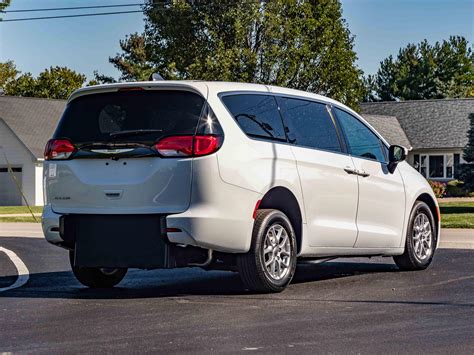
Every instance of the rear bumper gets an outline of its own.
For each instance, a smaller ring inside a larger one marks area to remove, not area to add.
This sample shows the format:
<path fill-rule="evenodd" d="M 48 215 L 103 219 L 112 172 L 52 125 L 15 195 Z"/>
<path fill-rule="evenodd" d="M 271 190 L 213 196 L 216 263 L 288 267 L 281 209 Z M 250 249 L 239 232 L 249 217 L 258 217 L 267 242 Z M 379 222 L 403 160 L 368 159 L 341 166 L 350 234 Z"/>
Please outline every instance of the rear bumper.
<path fill-rule="evenodd" d="M 51 205 L 45 205 L 43 209 L 42 220 L 42 227 L 45 238 L 49 243 L 56 245 L 63 246 L 64 241 L 61 237 L 59 231 L 59 226 L 61 214 L 56 213 L 52 211 Z"/>
<path fill-rule="evenodd" d="M 244 253 L 249 250 L 253 225 L 252 212 L 259 195 L 253 192 L 224 183 L 229 190 L 225 193 L 217 194 L 212 198 L 219 200 L 217 204 L 210 201 L 193 204 L 185 213 L 170 215 L 166 217 L 166 227 L 181 231 L 168 232 L 167 236 L 170 243 L 187 245 L 224 252 L 235 253 Z M 60 220 L 63 214 L 55 213 L 49 204 L 43 208 L 42 227 L 45 238 L 51 244 L 69 249 L 74 248 L 74 244 L 62 239 L 60 231 Z"/>
<path fill-rule="evenodd" d="M 175 228 L 181 231 L 167 233 L 168 239 L 171 243 L 189 245 L 222 252 L 237 253 L 246 253 L 250 248 L 253 224 L 252 214 L 257 202 L 261 197 L 259 193 L 224 182 L 220 177 L 216 155 L 193 159 L 193 174 L 190 205 L 188 209 L 182 213 L 166 215 L 166 228 Z M 50 205 L 46 205 L 43 211 L 42 222 L 43 230 L 46 240 L 53 244 L 69 248 L 74 247 L 69 245 L 61 238 L 59 230 L 61 214 L 53 211 Z"/>

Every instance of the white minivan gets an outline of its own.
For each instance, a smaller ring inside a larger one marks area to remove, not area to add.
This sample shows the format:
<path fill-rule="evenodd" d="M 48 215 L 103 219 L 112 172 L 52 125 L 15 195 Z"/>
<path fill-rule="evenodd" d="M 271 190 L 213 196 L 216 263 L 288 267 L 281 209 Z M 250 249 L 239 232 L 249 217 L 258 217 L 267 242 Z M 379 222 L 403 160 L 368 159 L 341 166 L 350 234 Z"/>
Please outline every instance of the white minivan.
<path fill-rule="evenodd" d="M 421 270 L 430 264 L 439 241 L 440 219 L 436 198 L 426 180 L 404 160 L 408 151 L 400 146 L 391 146 L 357 113 L 340 103 L 322 96 L 295 90 L 255 84 L 193 81 L 159 81 L 113 84 L 83 88 L 72 94 L 55 133 L 45 148 L 44 180 L 46 201 L 42 219 L 43 230 L 47 241 L 69 250 L 72 269 L 78 280 L 89 287 L 112 287 L 122 280 L 128 268 L 144 269 L 190 267 L 238 271 L 247 288 L 259 292 L 275 292 L 283 290 L 292 280 L 298 260 L 326 260 L 337 257 L 358 256 L 392 256 L 401 270 Z"/>

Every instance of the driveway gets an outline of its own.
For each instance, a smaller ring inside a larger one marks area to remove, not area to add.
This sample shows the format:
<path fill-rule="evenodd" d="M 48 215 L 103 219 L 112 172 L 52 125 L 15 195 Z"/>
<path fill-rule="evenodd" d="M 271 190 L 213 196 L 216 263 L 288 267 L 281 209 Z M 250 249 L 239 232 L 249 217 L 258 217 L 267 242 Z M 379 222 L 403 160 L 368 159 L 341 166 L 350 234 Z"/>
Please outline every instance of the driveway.
<path fill-rule="evenodd" d="M 439 249 L 432 266 L 425 271 L 400 273 L 390 258 L 376 258 L 340 259 L 319 265 L 309 264 L 299 265 L 294 281 L 286 291 L 280 294 L 261 295 L 247 292 L 236 273 L 213 271 L 208 272 L 194 268 L 174 270 L 131 270 L 119 287 L 109 290 L 93 290 L 82 287 L 75 279 L 70 271 L 67 252 L 48 244 L 41 238 L 38 224 L 0 224 L 0 280 L 0 351 L 33 352 L 134 352 L 193 353 L 257 351 L 268 353 L 313 353 L 317 352 L 356 353 L 474 353 L 474 262 L 474 251 L 465 249 Z M 443 231 L 444 239 L 452 241 L 452 247 L 471 243 L 464 232 Z"/>

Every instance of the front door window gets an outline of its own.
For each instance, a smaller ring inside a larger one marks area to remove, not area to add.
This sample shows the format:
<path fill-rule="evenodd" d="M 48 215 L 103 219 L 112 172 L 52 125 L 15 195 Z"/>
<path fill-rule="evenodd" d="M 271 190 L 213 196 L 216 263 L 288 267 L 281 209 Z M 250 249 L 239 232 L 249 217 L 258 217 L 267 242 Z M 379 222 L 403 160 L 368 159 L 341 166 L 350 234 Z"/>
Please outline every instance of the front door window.
<path fill-rule="evenodd" d="M 383 162 L 385 161 L 385 156 L 382 149 L 382 145 L 379 139 L 371 130 L 355 117 L 345 111 L 335 108 L 336 113 L 343 131 L 346 137 L 350 152 L 352 156 Z"/>

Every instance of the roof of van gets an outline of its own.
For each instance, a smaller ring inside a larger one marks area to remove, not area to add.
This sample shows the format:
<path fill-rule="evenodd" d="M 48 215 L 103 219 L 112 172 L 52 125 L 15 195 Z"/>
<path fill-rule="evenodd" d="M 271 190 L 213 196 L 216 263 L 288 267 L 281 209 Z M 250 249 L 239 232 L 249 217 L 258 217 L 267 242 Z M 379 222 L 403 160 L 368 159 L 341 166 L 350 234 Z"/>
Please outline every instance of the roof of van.
<path fill-rule="evenodd" d="M 245 91 L 268 92 L 295 96 L 306 97 L 327 102 L 347 109 L 351 109 L 337 101 L 321 95 L 299 90 L 275 86 L 260 84 L 236 82 L 212 81 L 186 80 L 164 80 L 162 81 L 147 81 L 104 84 L 86 87 L 76 90 L 69 99 L 69 101 L 74 99 L 84 94 L 91 92 L 112 91 L 116 89 L 141 87 L 146 89 L 156 87 L 166 87 L 187 88 L 193 90 L 206 97 L 208 97 L 209 92 L 218 93 L 237 91 Z"/>
<path fill-rule="evenodd" d="M 70 97 L 68 102 L 80 96 L 90 93 L 113 91 L 125 88 L 135 88 L 140 87 L 146 89 L 151 89 L 154 87 L 159 87 L 178 88 L 191 90 L 207 98 L 210 92 L 217 94 L 226 92 L 241 91 L 266 92 L 301 97 L 305 97 L 326 102 L 345 109 L 360 117 L 355 111 L 343 104 L 337 101 L 321 95 L 304 91 L 293 89 L 275 86 L 260 84 L 236 82 L 214 81 L 184 80 L 164 80 L 160 81 L 147 81 L 104 84 L 86 87 L 76 90 Z"/>

